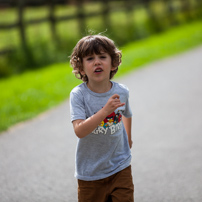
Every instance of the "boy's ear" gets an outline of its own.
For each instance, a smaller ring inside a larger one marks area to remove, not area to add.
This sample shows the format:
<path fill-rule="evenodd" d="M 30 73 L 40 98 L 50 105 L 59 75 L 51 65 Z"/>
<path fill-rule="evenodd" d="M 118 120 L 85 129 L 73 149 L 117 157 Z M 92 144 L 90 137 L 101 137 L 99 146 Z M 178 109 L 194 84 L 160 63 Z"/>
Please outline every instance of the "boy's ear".
<path fill-rule="evenodd" d="M 113 67 L 112 65 L 111 70 L 112 71 L 113 71 L 117 69 L 117 67 Z"/>
<path fill-rule="evenodd" d="M 83 75 L 85 75 L 85 71 L 83 70 L 82 70 L 79 72 Z"/>

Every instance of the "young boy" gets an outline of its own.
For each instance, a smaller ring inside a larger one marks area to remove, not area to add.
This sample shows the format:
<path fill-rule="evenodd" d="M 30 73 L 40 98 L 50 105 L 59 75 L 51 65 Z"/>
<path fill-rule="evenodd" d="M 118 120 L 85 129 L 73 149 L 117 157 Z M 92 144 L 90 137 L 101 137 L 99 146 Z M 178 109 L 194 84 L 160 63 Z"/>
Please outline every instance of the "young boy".
<path fill-rule="evenodd" d="M 91 35 L 82 38 L 77 44 L 74 49 L 70 61 L 73 68 L 73 73 L 84 82 L 73 89 L 70 94 L 70 102 L 71 120 L 73 124 L 74 130 L 78 138 L 76 157 L 76 170 L 75 175 L 78 180 L 78 202 L 133 202 L 133 190 L 134 192 L 131 170 L 131 153 L 130 148 L 132 147 L 131 130 L 131 120 L 132 113 L 129 104 L 129 91 L 126 86 L 112 81 L 111 80 L 118 70 L 118 67 L 121 63 L 121 53 L 116 47 L 111 39 L 101 35 Z"/>

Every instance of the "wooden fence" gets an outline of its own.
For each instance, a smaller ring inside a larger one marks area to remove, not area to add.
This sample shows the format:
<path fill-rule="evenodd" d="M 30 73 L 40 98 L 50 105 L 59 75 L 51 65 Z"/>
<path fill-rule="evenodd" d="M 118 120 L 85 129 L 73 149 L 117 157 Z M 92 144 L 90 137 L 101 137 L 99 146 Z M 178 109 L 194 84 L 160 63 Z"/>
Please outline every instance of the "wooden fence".
<path fill-rule="evenodd" d="M 124 6 L 111 8 L 108 4 L 114 0 L 95 0 L 96 2 L 100 2 L 102 5 L 102 9 L 100 12 L 96 12 L 84 13 L 83 5 L 85 3 L 94 2 L 92 1 L 78 0 L 74 0 L 66 1 L 66 4 L 74 3 L 77 9 L 77 13 L 72 15 L 56 16 L 54 13 L 55 7 L 58 3 L 57 0 L 49 0 L 47 5 L 49 8 L 49 15 L 45 17 L 38 19 L 24 20 L 24 12 L 26 8 L 27 2 L 26 0 L 15 0 L 16 8 L 18 11 L 17 21 L 14 23 L 0 23 L 0 30 L 8 30 L 15 28 L 19 29 L 22 47 L 26 50 L 27 46 L 26 31 L 26 26 L 31 25 L 47 22 L 50 22 L 52 36 L 54 40 L 57 40 L 58 34 L 57 36 L 56 24 L 62 21 L 66 21 L 74 19 L 78 20 L 80 31 L 80 33 L 84 33 L 85 27 L 85 19 L 91 17 L 102 16 L 105 24 L 109 26 L 110 21 L 108 16 L 113 12 L 120 10 L 129 13 L 138 5 L 144 5 L 148 14 L 151 19 L 155 19 L 155 14 L 152 10 L 151 5 L 152 1 L 153 2 L 158 0 L 128 0 L 122 1 Z M 190 4 L 191 1 L 195 1 L 195 5 L 202 7 L 201 6 L 201 0 L 178 0 L 176 1 L 180 1 L 180 9 L 187 12 L 191 9 Z M 173 4 L 176 0 L 163 0 L 168 6 L 168 12 L 174 12 L 174 8 Z M 0 54 L 8 53 L 10 50 L 0 50 Z M 0 6 L 2 1 L 0 0 Z"/>

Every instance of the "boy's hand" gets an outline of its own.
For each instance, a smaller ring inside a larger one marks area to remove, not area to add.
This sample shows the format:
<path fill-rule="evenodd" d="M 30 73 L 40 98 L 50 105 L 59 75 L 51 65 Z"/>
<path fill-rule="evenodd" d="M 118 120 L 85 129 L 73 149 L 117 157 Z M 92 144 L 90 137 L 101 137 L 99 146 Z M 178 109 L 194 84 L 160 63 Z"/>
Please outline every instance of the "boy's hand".
<path fill-rule="evenodd" d="M 132 148 L 133 142 L 130 138 L 129 141 L 128 139 L 130 150 Z"/>
<path fill-rule="evenodd" d="M 107 115 L 108 115 L 115 111 L 117 108 L 125 105 L 125 103 L 121 103 L 119 98 L 121 97 L 117 94 L 115 94 L 111 96 L 106 104 L 103 108 L 105 111 Z"/>

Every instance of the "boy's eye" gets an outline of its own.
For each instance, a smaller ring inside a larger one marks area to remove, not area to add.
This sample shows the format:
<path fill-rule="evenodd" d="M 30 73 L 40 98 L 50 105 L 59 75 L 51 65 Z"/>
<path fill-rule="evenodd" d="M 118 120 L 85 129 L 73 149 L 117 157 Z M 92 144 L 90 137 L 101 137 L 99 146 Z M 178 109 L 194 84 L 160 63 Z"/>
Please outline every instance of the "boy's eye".
<path fill-rule="evenodd" d="M 102 56 L 99 58 L 106 58 L 106 56 Z"/>
<path fill-rule="evenodd" d="M 93 57 L 88 57 L 87 59 L 88 61 L 93 59 Z"/>

